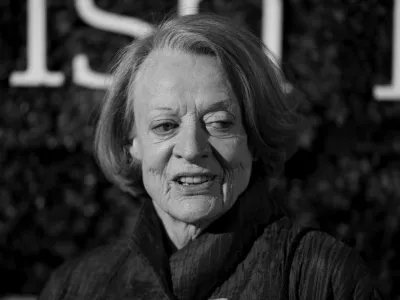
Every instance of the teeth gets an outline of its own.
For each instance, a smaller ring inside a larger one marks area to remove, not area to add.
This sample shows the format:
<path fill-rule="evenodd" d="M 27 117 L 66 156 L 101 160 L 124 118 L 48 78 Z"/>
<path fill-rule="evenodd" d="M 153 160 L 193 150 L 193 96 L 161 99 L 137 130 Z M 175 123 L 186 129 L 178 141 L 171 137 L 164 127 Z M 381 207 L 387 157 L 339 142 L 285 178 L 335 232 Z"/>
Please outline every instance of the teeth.
<path fill-rule="evenodd" d="M 211 179 L 210 178 L 209 176 L 183 176 L 178 179 L 178 181 L 181 183 L 185 185 L 192 184 L 199 184 L 207 181 Z"/>

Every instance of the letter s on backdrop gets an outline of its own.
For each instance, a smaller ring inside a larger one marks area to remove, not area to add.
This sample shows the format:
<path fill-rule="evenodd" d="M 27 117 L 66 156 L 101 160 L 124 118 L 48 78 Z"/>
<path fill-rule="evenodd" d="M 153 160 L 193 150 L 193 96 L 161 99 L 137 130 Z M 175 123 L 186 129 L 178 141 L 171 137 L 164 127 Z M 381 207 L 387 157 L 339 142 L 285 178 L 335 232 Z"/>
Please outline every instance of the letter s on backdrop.
<path fill-rule="evenodd" d="M 126 35 L 134 37 L 142 37 L 151 33 L 153 29 L 153 25 L 136 18 L 123 16 L 116 14 L 107 12 L 96 7 L 94 0 L 75 0 L 75 3 L 78 14 L 85 22 L 94 27 L 102 30 Z M 73 59 L 72 63 L 73 77 L 73 82 L 88 88 L 99 89 L 106 89 L 110 81 L 112 76 L 92 71 L 90 68 L 88 58 L 85 54 L 77 54 Z"/>

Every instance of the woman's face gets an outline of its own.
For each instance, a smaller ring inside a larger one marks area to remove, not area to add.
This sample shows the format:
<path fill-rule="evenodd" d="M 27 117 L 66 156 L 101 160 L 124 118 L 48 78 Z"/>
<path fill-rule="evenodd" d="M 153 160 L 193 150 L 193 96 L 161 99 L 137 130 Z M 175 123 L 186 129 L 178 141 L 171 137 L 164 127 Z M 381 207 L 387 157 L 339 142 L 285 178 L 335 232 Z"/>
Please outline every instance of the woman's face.
<path fill-rule="evenodd" d="M 242 122 L 240 108 L 215 58 L 208 56 L 187 54 L 180 52 L 157 51 L 150 54 L 140 68 L 129 97 L 133 102 L 135 121 L 134 138 L 130 151 L 131 155 L 141 162 L 144 187 L 157 208 L 178 220 L 192 224 L 212 221 L 230 209 L 238 197 L 248 185 L 252 168 L 252 157 L 247 142 L 247 136 Z"/>

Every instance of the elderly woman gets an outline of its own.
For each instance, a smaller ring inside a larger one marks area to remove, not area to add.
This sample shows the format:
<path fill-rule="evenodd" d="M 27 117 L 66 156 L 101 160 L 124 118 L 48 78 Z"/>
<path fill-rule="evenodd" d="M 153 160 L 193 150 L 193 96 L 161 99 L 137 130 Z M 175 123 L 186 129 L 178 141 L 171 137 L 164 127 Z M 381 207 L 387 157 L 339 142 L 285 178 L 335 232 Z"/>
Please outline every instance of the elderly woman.
<path fill-rule="evenodd" d="M 224 18 L 210 15 L 193 15 L 168 20 L 148 37 L 132 42 L 122 54 L 114 73 L 115 80 L 106 98 L 97 128 L 95 147 L 100 165 L 109 179 L 142 202 L 131 235 L 93 251 L 60 267 L 53 275 L 43 291 L 40 299 L 252 299 L 379 299 L 363 262 L 353 250 L 323 232 L 303 226 L 278 213 L 279 209 L 268 197 L 268 182 L 280 172 L 290 152 L 299 126 L 299 117 L 286 102 L 281 75 L 273 62 L 267 57 L 264 45 L 248 31 Z"/>

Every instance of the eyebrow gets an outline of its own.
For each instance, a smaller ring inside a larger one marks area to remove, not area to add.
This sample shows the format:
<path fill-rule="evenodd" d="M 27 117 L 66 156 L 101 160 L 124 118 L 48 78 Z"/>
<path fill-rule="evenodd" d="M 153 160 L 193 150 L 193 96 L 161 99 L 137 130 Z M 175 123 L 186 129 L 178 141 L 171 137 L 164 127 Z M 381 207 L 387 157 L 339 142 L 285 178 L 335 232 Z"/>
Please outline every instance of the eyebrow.
<path fill-rule="evenodd" d="M 206 107 L 208 108 L 204 109 L 204 113 L 208 113 L 213 111 L 224 110 L 228 109 L 233 104 L 231 98 L 227 98 L 220 101 L 219 101 L 208 106 Z M 175 111 L 175 109 L 170 107 L 164 106 L 158 106 L 154 108 L 151 110 L 164 111 Z"/>
<path fill-rule="evenodd" d="M 232 106 L 233 106 L 233 102 L 231 98 L 227 98 L 212 104 L 205 109 L 206 112 L 208 112 L 220 110 L 227 109 Z"/>

